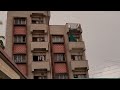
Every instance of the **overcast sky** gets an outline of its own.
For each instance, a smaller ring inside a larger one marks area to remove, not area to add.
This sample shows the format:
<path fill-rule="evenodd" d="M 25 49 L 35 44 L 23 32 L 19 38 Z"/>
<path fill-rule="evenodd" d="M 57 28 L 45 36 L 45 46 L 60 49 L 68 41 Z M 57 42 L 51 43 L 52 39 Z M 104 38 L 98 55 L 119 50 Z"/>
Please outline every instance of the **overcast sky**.
<path fill-rule="evenodd" d="M 94 77 L 96 78 L 100 77 L 105 78 L 113 78 L 120 77 L 120 38 L 120 12 L 114 11 L 115 12 L 101 11 L 51 11 L 51 17 L 50 24 L 59 25 L 63 25 L 67 23 L 80 23 L 82 27 L 83 31 L 83 40 L 85 41 L 86 49 L 86 56 L 89 63 L 90 70 L 89 71 L 90 77 Z M 0 26 L 0 35 L 5 35 L 5 28 L 6 22 L 5 24 L 6 18 L 6 12 L 2 11 L 0 11 L 0 20 L 4 21 L 3 22 L 3 26 Z"/>

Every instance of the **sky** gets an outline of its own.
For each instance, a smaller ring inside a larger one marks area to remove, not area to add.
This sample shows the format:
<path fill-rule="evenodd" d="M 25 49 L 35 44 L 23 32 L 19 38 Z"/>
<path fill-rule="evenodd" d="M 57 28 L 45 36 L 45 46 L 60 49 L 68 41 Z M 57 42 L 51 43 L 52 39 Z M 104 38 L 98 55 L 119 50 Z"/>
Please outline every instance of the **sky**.
<path fill-rule="evenodd" d="M 89 65 L 89 74 L 91 78 L 119 78 L 120 76 L 120 37 L 120 11 L 51 11 L 51 17 L 50 24 L 53 25 L 64 25 L 67 23 L 80 23 L 83 31 L 82 36 L 83 34 L 83 39 L 85 43 L 86 49 L 86 57 L 88 61 Z M 3 25 L 1 26 L 0 27 L 0 35 L 5 35 L 6 17 L 6 12 L 4 11 L 0 11 L 0 21 L 3 21 Z"/>

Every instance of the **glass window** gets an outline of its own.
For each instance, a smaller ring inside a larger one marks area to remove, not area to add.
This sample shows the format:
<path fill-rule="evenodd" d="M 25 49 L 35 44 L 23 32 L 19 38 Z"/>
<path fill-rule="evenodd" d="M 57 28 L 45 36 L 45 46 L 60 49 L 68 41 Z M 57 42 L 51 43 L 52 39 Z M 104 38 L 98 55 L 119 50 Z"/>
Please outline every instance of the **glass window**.
<path fill-rule="evenodd" d="M 43 24 L 44 23 L 44 19 L 41 17 L 32 17 L 32 24 Z"/>
<path fill-rule="evenodd" d="M 55 61 L 65 61 L 65 59 L 64 54 L 55 54 L 54 57 Z"/>
<path fill-rule="evenodd" d="M 24 36 L 15 36 L 14 38 L 14 42 L 17 43 L 25 43 L 26 41 L 26 37 Z"/>
<path fill-rule="evenodd" d="M 33 57 L 33 61 L 46 61 L 46 56 L 44 55 L 34 55 Z"/>
<path fill-rule="evenodd" d="M 53 36 L 52 38 L 52 42 L 64 42 L 63 37 L 64 36 Z"/>
<path fill-rule="evenodd" d="M 33 42 L 37 42 L 37 37 L 33 37 L 32 40 Z"/>
<path fill-rule="evenodd" d="M 17 63 L 21 63 L 26 62 L 25 55 L 14 55 L 14 61 Z"/>
<path fill-rule="evenodd" d="M 84 56 L 80 55 L 71 55 L 71 59 L 74 60 L 82 60 L 82 57 Z"/>
<path fill-rule="evenodd" d="M 27 24 L 26 23 L 26 19 L 24 18 L 15 18 L 14 20 L 14 24 L 21 25 Z"/>
<path fill-rule="evenodd" d="M 34 42 L 45 42 L 45 37 L 33 37 L 32 40 Z"/>
<path fill-rule="evenodd" d="M 34 76 L 34 79 L 47 79 L 47 76 Z"/>
<path fill-rule="evenodd" d="M 68 79 L 68 75 L 66 74 L 57 74 L 55 75 L 56 79 Z"/>
<path fill-rule="evenodd" d="M 74 78 L 86 78 L 86 74 L 74 74 L 74 76 L 73 74 Z"/>

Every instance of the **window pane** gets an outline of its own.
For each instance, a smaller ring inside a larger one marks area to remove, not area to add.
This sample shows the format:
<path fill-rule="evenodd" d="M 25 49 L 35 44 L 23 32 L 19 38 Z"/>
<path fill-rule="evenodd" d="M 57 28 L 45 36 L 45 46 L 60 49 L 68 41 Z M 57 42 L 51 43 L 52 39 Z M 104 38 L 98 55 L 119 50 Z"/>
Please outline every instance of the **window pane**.
<path fill-rule="evenodd" d="M 14 38 L 14 42 L 17 43 L 25 43 L 27 41 L 25 39 L 27 38 L 24 36 L 15 36 Z"/>
<path fill-rule="evenodd" d="M 84 74 L 74 74 L 74 78 L 86 78 L 86 75 Z"/>
<path fill-rule="evenodd" d="M 40 24 L 44 23 L 44 21 L 42 17 L 32 17 L 32 23 L 35 24 Z"/>
<path fill-rule="evenodd" d="M 75 60 L 75 56 L 73 55 L 71 55 L 71 59 L 74 60 Z"/>
<path fill-rule="evenodd" d="M 24 35 L 23 38 L 23 42 L 26 42 L 26 39 Z"/>
<path fill-rule="evenodd" d="M 68 76 L 67 75 L 62 73 L 63 74 L 56 74 L 55 77 L 57 79 L 68 79 Z"/>
<path fill-rule="evenodd" d="M 64 59 L 64 54 L 54 54 L 54 60 L 59 61 L 64 61 L 65 57 Z"/>
<path fill-rule="evenodd" d="M 21 63 L 26 62 L 25 55 L 14 55 L 14 61 L 17 63 Z"/>
<path fill-rule="evenodd" d="M 33 37 L 32 40 L 33 42 L 37 42 L 37 38 L 35 37 Z"/>
<path fill-rule="evenodd" d="M 14 20 L 14 24 L 19 24 L 17 25 L 22 24 L 26 24 L 26 19 L 24 18 L 15 18 Z"/>
<path fill-rule="evenodd" d="M 33 61 L 38 61 L 38 56 L 33 56 Z"/>
<path fill-rule="evenodd" d="M 52 39 L 53 42 L 63 42 L 63 37 L 61 36 L 53 36 Z"/>

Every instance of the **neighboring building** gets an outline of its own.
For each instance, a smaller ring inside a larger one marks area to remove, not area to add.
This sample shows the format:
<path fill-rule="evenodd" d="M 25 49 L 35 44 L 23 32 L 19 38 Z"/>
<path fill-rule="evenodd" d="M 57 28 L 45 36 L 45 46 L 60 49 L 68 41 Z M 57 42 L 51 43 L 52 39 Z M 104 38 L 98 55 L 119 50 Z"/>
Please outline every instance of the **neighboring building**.
<path fill-rule="evenodd" d="M 5 47 L 3 42 L 5 38 L 3 37 L 5 36 L 0 36 L 0 46 L 3 50 Z"/>
<path fill-rule="evenodd" d="M 65 79 L 84 78 L 88 78 L 88 69 L 89 69 L 88 65 L 88 61 L 86 60 L 85 51 L 85 45 L 83 41 L 82 40 L 82 30 L 80 24 L 70 23 L 69 23 L 65 25 L 49 25 L 50 15 L 50 11 L 8 11 L 7 16 L 7 21 L 6 42 L 6 47 L 5 47 L 8 54 L 12 57 L 14 61 L 18 66 L 22 73 L 26 75 L 31 79 Z"/>
<path fill-rule="evenodd" d="M 0 45 L 0 79 L 27 79 L 27 77 L 21 73 L 15 64 L 5 52 L 1 47 Z"/>

